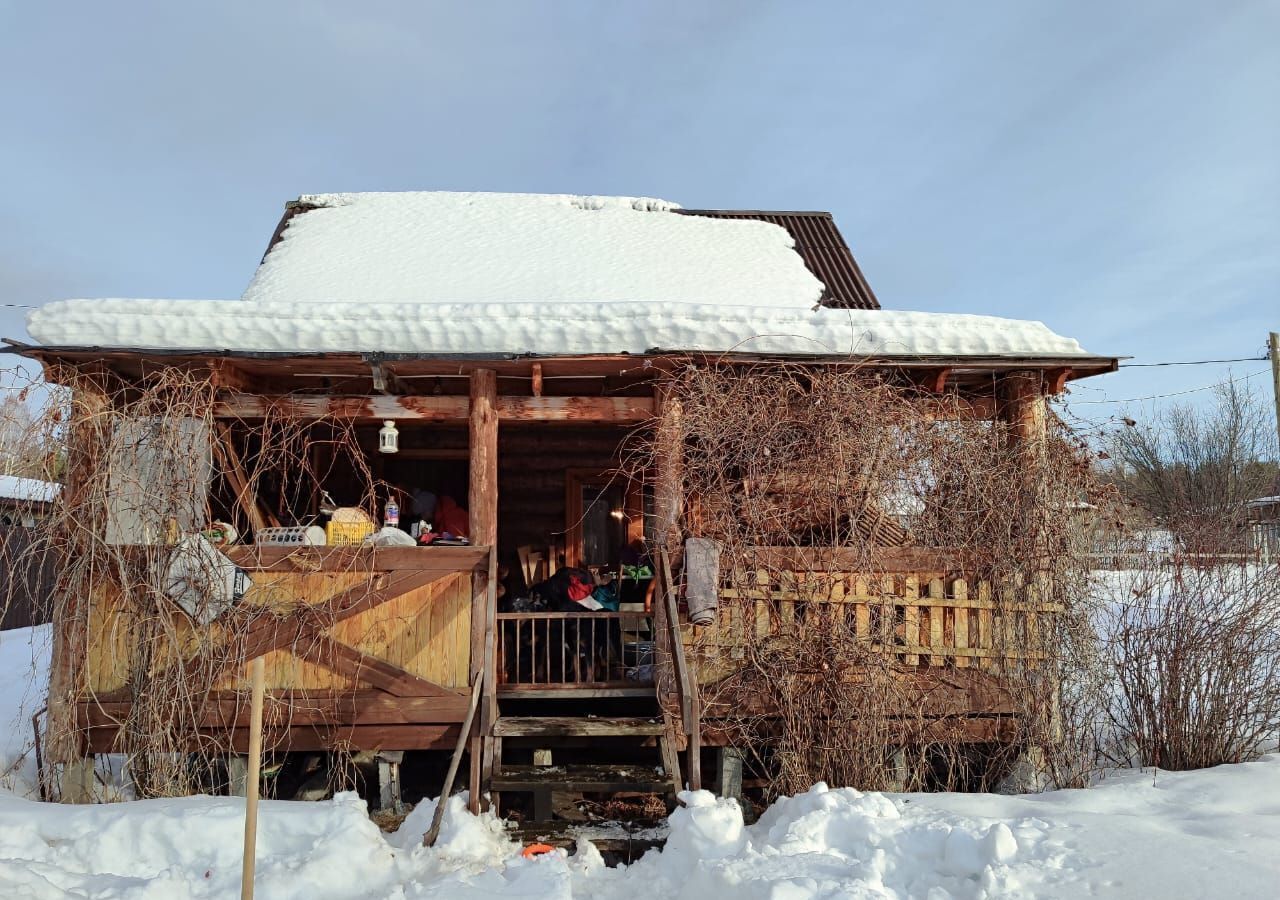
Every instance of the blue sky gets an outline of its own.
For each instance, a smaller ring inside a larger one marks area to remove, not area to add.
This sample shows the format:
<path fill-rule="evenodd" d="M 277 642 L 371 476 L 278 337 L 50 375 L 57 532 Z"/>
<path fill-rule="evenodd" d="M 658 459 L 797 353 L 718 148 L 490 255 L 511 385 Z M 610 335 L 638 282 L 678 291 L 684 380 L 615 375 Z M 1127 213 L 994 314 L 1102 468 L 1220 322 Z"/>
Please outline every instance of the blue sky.
<path fill-rule="evenodd" d="M 417 189 L 540 191 L 660 196 L 689 206 L 831 210 L 885 307 L 1038 318 L 1098 353 L 1134 356 L 1136 362 L 1262 356 L 1266 332 L 1280 324 L 1280 1 L 1188 2 L 664 2 L 46 3 L 0 0 L 0 303 L 35 304 L 70 296 L 238 297 L 251 274 L 286 200 L 304 192 Z M 1073 401 L 1133 398 L 1182 391 L 1267 369 L 1257 361 L 1214 366 L 1131 369 L 1080 385 Z M 23 338 L 22 311 L 0 307 L 0 334 Z M 1112 405 L 1076 404 L 1080 414 L 1103 416 Z M 1269 379 L 1260 374 L 1246 383 L 1265 396 Z"/>

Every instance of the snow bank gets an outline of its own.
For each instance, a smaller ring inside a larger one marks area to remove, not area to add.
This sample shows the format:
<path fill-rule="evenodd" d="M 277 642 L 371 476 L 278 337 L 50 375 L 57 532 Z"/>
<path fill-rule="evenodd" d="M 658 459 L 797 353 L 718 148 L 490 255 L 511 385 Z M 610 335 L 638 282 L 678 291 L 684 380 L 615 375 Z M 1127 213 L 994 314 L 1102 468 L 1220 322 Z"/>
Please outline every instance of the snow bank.
<path fill-rule="evenodd" d="M 608 869 L 591 846 L 525 861 L 496 818 L 469 816 L 460 797 L 451 798 L 440 840 L 431 850 L 419 846 L 435 804 L 424 803 L 389 837 L 378 832 L 353 794 L 323 803 L 265 802 L 260 817 L 258 895 L 275 898 L 592 898 L 596 900 L 708 900 L 713 897 L 807 900 L 822 898 L 1153 897 L 1274 896 L 1280 870 L 1280 757 L 1193 773 L 1129 772 L 1091 789 L 1018 797 L 987 795 L 887 795 L 816 786 L 804 794 L 780 800 L 753 826 L 744 826 L 738 805 L 703 792 L 683 794 L 684 807 L 672 815 L 669 843 L 626 868 Z M 234 896 L 239 874 L 243 800 L 201 797 L 68 808 L 0 798 L 0 896 L 149 898 Z"/>
<path fill-rule="evenodd" d="M 1075 357 L 1088 355 L 1075 340 L 1059 336 L 1039 322 L 970 315 L 875 310 L 795 309 L 640 301 L 541 303 L 537 302 L 417 303 L 314 303 L 305 305 L 224 301 L 108 299 L 58 301 L 29 314 L 28 331 L 44 344 L 55 345 L 276 352 L 472 353 L 566 355 L 602 353 L 642 354 L 651 350 L 729 352 L 865 357 L 961 356 Z"/>

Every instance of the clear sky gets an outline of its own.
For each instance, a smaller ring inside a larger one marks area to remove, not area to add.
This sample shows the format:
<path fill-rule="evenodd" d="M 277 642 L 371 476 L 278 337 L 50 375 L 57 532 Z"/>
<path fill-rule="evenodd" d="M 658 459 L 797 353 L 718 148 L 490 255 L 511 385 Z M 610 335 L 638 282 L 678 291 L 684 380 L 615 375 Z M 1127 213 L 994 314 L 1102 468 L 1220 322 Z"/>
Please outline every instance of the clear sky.
<path fill-rule="evenodd" d="M 1038 318 L 1097 353 L 1133 356 L 1137 362 L 1262 356 L 1267 330 L 1280 328 L 1280 0 L 1176 2 L 756 2 L 749 0 L 662 2 L 132 2 L 0 2 L 0 302 L 31 305 L 65 297 L 239 297 L 287 200 L 302 193 L 355 190 L 451 189 L 648 195 L 696 207 L 830 209 L 885 307 Z M 1114 407 L 1078 402 L 1172 393 L 1267 369 L 1258 361 L 1210 366 L 1130 369 L 1077 387 L 1073 408 L 1093 418 Z M 23 339 L 22 310 L 0 307 L 0 334 Z M 1269 393 L 1268 377 L 1256 375 L 1250 388 Z"/>

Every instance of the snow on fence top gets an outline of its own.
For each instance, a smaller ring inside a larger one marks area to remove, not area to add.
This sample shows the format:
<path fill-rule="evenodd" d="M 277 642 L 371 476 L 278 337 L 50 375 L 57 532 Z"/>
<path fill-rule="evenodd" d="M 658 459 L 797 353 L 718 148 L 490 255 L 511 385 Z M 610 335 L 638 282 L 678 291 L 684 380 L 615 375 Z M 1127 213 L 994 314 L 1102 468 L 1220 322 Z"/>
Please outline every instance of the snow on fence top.
<path fill-rule="evenodd" d="M 27 316 L 30 335 L 46 345 L 204 351 L 577 354 L 694 351 L 835 356 L 973 356 L 1068 357 L 1089 355 L 1073 340 L 1056 335 L 1041 323 L 981 316 L 817 308 L 823 286 L 805 266 L 785 228 L 761 221 L 680 215 L 667 201 L 633 198 L 435 192 L 310 195 L 300 198 L 304 211 L 294 214 L 239 301 L 129 300 L 69 300 L 49 304 Z"/>

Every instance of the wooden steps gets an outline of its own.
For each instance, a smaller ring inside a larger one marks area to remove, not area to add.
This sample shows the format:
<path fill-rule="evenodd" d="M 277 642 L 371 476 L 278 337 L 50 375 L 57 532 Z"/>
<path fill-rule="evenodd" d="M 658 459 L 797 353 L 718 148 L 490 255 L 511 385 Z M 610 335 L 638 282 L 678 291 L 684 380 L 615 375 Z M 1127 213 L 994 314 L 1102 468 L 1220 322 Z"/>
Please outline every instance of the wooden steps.
<path fill-rule="evenodd" d="M 656 767 L 626 765 L 578 765 L 574 766 L 503 766 L 492 780 L 493 790 L 532 792 L 555 790 L 585 793 L 670 793 L 672 786 L 671 778 Z"/>
<path fill-rule="evenodd" d="M 495 721 L 492 734 L 496 738 L 517 737 L 661 737 L 667 735 L 667 727 L 661 718 L 648 719 L 643 718 L 555 717 L 503 716 Z"/>
<path fill-rule="evenodd" d="M 683 786 L 673 727 L 665 717 L 527 716 L 504 715 L 494 720 L 491 739 L 493 748 L 486 788 L 495 799 L 505 792 L 532 794 L 534 823 L 548 823 L 553 817 L 553 793 L 581 794 L 660 793 L 673 802 Z M 508 739 L 546 740 L 550 743 L 590 743 L 599 738 L 625 738 L 635 740 L 637 748 L 656 748 L 659 766 L 642 764 L 547 766 L 510 765 L 503 762 L 504 747 Z"/>

